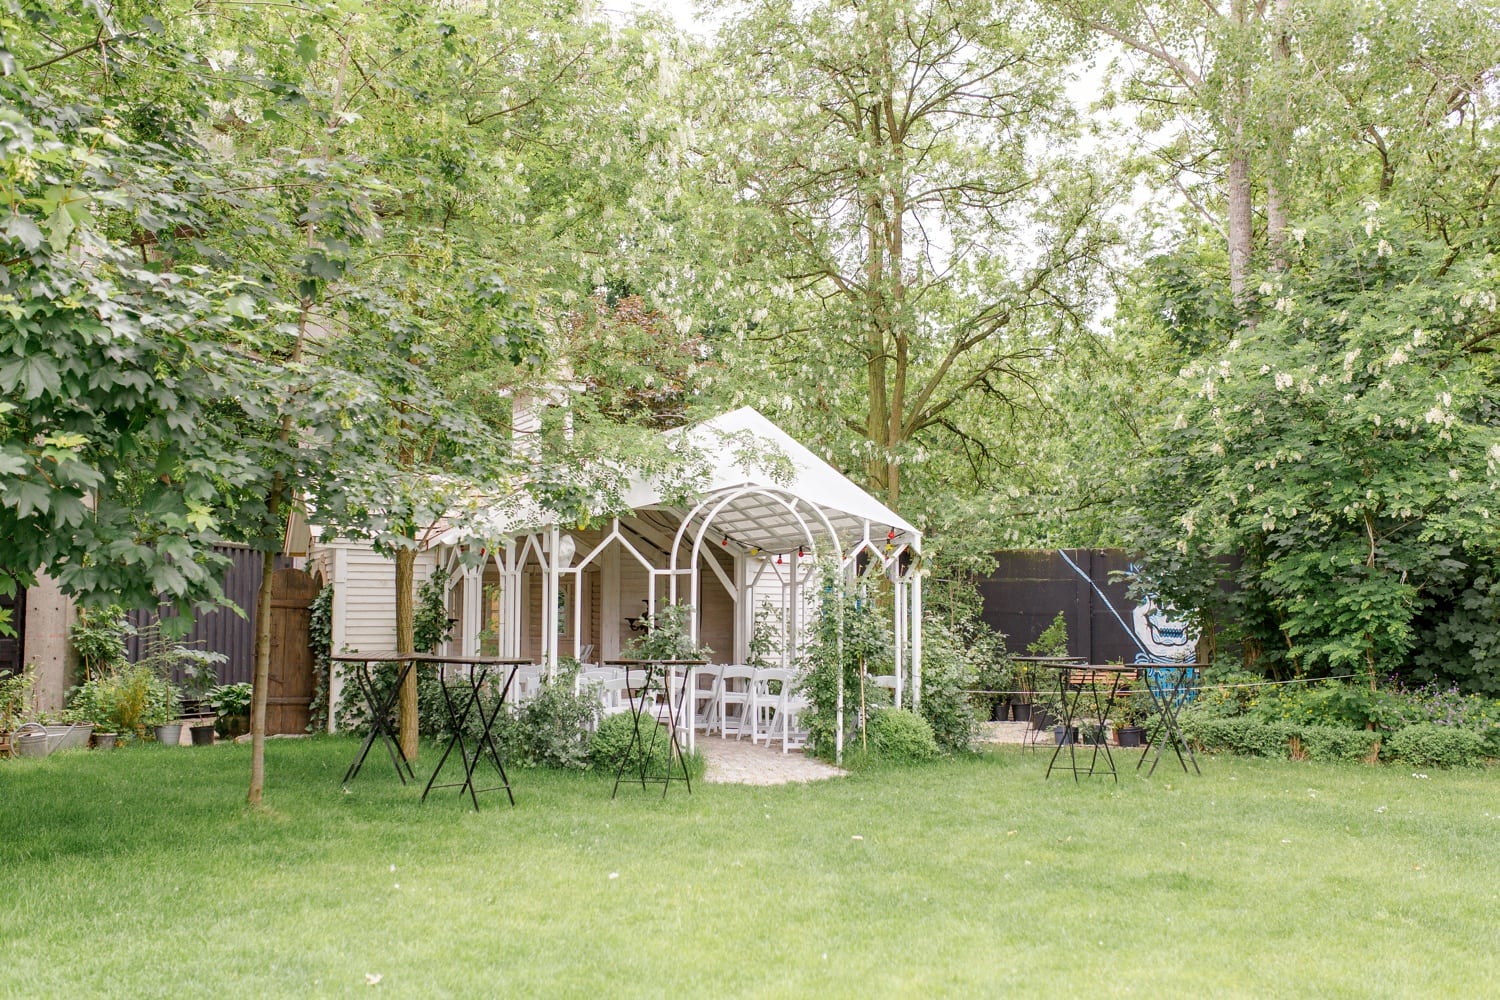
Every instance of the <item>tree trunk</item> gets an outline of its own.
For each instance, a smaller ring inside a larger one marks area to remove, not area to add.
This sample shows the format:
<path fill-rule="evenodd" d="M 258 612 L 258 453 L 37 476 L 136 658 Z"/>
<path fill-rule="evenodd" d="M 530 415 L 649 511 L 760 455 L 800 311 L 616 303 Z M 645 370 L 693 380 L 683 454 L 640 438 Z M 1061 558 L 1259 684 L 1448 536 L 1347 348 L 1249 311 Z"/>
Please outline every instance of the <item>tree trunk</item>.
<path fill-rule="evenodd" d="M 413 594 L 416 551 L 411 547 L 403 547 L 397 550 L 395 558 L 396 618 L 396 653 L 407 654 L 414 652 L 414 613 Z M 418 714 L 417 670 L 414 666 L 407 674 L 400 692 L 399 702 L 400 742 L 403 756 L 409 761 L 415 760 L 418 753 L 419 718 Z"/>
<path fill-rule="evenodd" d="M 1267 165 L 1267 215 L 1266 238 L 1271 267 L 1278 271 L 1284 270 L 1286 261 L 1284 245 L 1287 221 L 1284 193 L 1286 189 L 1291 133 L 1290 111 L 1283 105 L 1267 112 L 1276 119 L 1269 123 L 1269 161 Z M 1290 94 L 1290 0 L 1276 0 L 1276 22 L 1273 27 L 1275 36 L 1272 48 L 1272 59 L 1278 72 L 1276 76 L 1282 93 Z"/>
<path fill-rule="evenodd" d="M 271 644 L 272 605 L 276 550 L 269 547 L 262 552 L 262 565 L 255 612 L 254 660 L 251 710 L 252 770 L 247 802 L 253 807 L 259 807 L 263 800 L 264 778 L 264 755 Z M 276 474 L 267 498 L 268 522 L 274 524 L 279 520 L 285 487 L 282 475 Z"/>
<path fill-rule="evenodd" d="M 1228 244 L 1231 295 L 1235 304 L 1242 307 L 1245 303 L 1253 240 L 1252 198 L 1249 157 L 1245 136 L 1245 116 L 1248 110 L 1248 87 L 1247 72 L 1242 64 L 1231 69 L 1233 76 L 1226 95 L 1225 124 L 1229 153 L 1227 168 Z M 1231 0 L 1231 17 L 1243 43 L 1246 23 L 1246 0 Z"/>

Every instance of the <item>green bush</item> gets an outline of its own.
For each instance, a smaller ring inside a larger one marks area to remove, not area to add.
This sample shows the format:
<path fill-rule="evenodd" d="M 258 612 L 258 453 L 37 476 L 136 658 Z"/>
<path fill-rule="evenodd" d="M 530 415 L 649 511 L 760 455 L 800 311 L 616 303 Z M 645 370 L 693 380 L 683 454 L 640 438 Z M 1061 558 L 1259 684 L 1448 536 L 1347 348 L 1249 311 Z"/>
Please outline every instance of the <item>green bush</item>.
<path fill-rule="evenodd" d="M 1183 733 L 1199 747 L 1210 752 L 1228 752 L 1240 755 L 1284 759 L 1289 757 L 1290 739 L 1295 731 L 1293 727 L 1284 723 L 1265 723 L 1249 717 L 1220 718 L 1183 715 L 1182 720 Z"/>
<path fill-rule="evenodd" d="M 575 694 L 574 685 L 577 669 L 576 662 L 572 669 L 561 671 L 554 679 L 544 682 L 536 697 L 521 707 L 517 717 L 518 731 L 523 759 L 531 765 L 568 769 L 587 769 L 591 756 L 591 732 L 599 718 L 600 704 L 590 691 Z"/>
<path fill-rule="evenodd" d="M 1292 738 L 1306 759 L 1323 762 L 1343 761 L 1348 762 L 1369 761 L 1379 745 L 1380 734 L 1372 730 L 1359 730 L 1330 726 L 1297 726 Z"/>
<path fill-rule="evenodd" d="M 1479 763 L 1483 754 L 1483 742 L 1480 736 L 1470 730 L 1427 723 L 1405 727 L 1391 736 L 1385 745 L 1385 753 L 1391 760 L 1414 766 L 1435 767 L 1451 767 L 1472 766 Z"/>
<path fill-rule="evenodd" d="M 908 710 L 891 708 L 877 711 L 870 718 L 867 728 L 871 748 L 885 759 L 897 762 L 919 762 L 933 759 L 941 754 L 931 726 L 926 719 Z"/>
<path fill-rule="evenodd" d="M 1262 722 L 1252 717 L 1220 718 L 1186 714 L 1183 718 L 1184 733 L 1197 745 L 1211 752 L 1228 752 L 1240 755 L 1285 759 L 1292 757 L 1324 762 L 1342 761 L 1355 762 L 1369 759 L 1380 737 L 1379 732 L 1332 726 L 1299 725 L 1286 722 Z"/>
<path fill-rule="evenodd" d="M 649 753 L 647 773 L 659 775 L 666 772 L 668 729 L 653 718 L 643 714 L 640 720 L 640 741 L 632 748 L 631 743 L 634 732 L 634 716 L 627 711 L 604 718 L 590 740 L 590 760 L 594 767 L 611 772 L 615 771 L 625 759 L 628 773 L 638 773 L 642 759 Z"/>
<path fill-rule="evenodd" d="M 1337 679 L 1314 683 L 1267 687 L 1250 713 L 1262 721 L 1291 723 L 1297 725 L 1330 726 L 1363 730 L 1371 721 L 1378 721 L 1380 700 L 1365 682 L 1348 683 Z"/>
<path fill-rule="evenodd" d="M 929 620 L 924 626 L 921 714 L 931 727 L 934 738 L 941 751 L 948 753 L 964 752 L 971 749 L 978 732 L 973 699 L 967 691 L 976 685 L 980 667 L 986 665 L 975 652 L 976 647 L 941 620 Z"/>

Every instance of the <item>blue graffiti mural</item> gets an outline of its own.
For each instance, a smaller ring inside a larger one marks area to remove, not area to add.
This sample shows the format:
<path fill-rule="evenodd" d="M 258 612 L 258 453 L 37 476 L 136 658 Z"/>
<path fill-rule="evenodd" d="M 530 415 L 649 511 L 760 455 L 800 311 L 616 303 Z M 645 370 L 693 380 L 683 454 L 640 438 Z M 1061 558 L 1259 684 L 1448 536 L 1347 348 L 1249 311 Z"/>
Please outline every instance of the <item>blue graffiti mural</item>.
<path fill-rule="evenodd" d="M 1131 610 L 1129 623 L 1114 606 L 1107 595 L 1084 569 L 1068 556 L 1066 550 L 1058 549 L 1059 555 L 1092 589 L 1137 648 L 1134 662 L 1138 664 L 1160 663 L 1165 664 L 1180 663 L 1193 659 L 1199 635 L 1169 609 L 1159 604 L 1152 594 Z M 1137 573 L 1138 567 L 1132 563 L 1126 571 L 1133 576 Z"/>

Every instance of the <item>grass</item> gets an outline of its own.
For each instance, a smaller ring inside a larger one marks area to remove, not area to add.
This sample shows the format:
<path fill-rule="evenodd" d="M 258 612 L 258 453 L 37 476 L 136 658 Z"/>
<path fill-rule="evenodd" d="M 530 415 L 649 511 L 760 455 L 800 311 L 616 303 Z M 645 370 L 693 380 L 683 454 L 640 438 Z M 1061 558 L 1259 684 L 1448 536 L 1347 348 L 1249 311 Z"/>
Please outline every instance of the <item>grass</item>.
<path fill-rule="evenodd" d="M 267 810 L 244 808 L 248 747 L 143 748 L 0 763 L 0 994 L 318 996 L 385 992 L 409 996 L 975 996 L 1093 992 L 1142 996 L 1470 996 L 1500 974 L 1500 772 L 1434 772 L 1218 758 L 1205 761 L 1203 776 L 1042 781 L 1043 759 L 1010 751 L 907 770 L 869 770 L 837 782 L 767 788 L 695 785 L 694 795 L 624 787 L 615 802 L 602 776 L 523 771 L 513 775 L 518 807 L 492 793 L 476 815 L 448 791 L 424 804 L 375 755 L 347 794 L 338 782 L 356 744 L 340 737 L 270 743 Z"/>

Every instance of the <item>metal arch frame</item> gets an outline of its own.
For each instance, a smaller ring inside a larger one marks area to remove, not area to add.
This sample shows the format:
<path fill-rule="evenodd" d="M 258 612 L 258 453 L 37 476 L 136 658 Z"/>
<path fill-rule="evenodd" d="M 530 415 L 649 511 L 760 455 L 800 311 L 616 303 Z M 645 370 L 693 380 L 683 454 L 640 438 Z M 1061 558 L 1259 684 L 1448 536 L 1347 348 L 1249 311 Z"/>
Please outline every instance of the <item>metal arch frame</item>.
<path fill-rule="evenodd" d="M 808 501 L 785 490 L 755 485 L 746 485 L 719 491 L 699 502 L 683 519 L 674 538 L 669 565 L 669 600 L 677 602 L 677 581 L 682 541 L 694 519 L 712 505 L 696 531 L 688 570 L 690 593 L 699 594 L 700 576 L 699 563 L 703 539 L 715 518 L 729 504 L 742 497 L 754 495 L 780 503 L 796 521 L 809 548 L 816 554 L 817 544 L 812 528 L 800 508 Z M 797 555 L 793 555 L 789 582 L 784 588 L 790 621 L 786 630 L 787 655 L 794 660 L 800 637 L 799 608 L 802 575 Z M 835 736 L 835 759 L 842 762 L 845 701 L 843 670 L 838 672 Z M 826 532 L 837 564 L 846 572 L 841 542 L 826 513 L 819 506 L 808 504 Z M 689 617 L 693 642 L 698 642 L 701 610 L 695 600 Z M 839 623 L 839 657 L 842 662 L 842 622 Z M 689 728 L 689 747 L 693 746 L 694 730 Z M 736 608 L 740 607 L 739 596 L 735 594 Z"/>
<path fill-rule="evenodd" d="M 683 519 L 674 538 L 669 565 L 669 599 L 675 604 L 677 600 L 677 576 L 684 572 L 678 565 L 682 540 L 693 520 L 712 503 L 712 507 L 695 533 L 688 572 L 690 579 L 690 593 L 696 595 L 699 590 L 699 560 L 702 550 L 702 542 L 714 520 L 727 505 L 745 496 L 757 495 L 781 504 L 796 521 L 809 548 L 816 553 L 817 545 L 813 530 L 799 509 L 804 500 L 783 490 L 753 485 L 747 485 L 720 491 L 700 502 Z M 821 508 L 813 507 L 814 511 L 828 535 L 836 556 L 842 565 L 842 548 L 836 532 Z M 699 640 L 699 610 L 695 604 L 691 617 L 692 638 L 695 643 Z M 731 594 L 736 594 L 737 589 L 723 575 L 716 563 L 709 563 Z M 793 591 L 799 581 L 794 571 Z M 795 627 L 792 640 L 795 645 Z"/>

